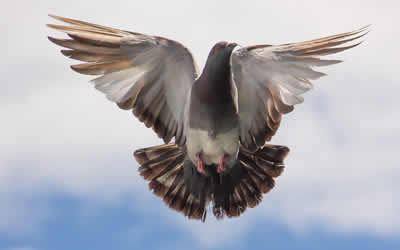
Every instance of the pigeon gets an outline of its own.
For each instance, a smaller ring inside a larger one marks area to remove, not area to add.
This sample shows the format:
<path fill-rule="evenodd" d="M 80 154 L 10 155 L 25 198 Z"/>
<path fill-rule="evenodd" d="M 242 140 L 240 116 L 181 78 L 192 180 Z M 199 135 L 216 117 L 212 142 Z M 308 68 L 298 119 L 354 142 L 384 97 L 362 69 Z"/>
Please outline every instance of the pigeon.
<path fill-rule="evenodd" d="M 208 209 L 217 219 L 239 217 L 246 209 L 257 206 L 263 198 L 275 185 L 275 179 L 281 175 L 285 167 L 284 161 L 290 149 L 285 146 L 267 144 L 277 132 L 283 115 L 293 111 L 294 106 L 303 102 L 303 94 L 313 88 L 312 81 L 326 75 L 313 68 L 340 63 L 341 60 L 321 59 L 322 56 L 333 54 L 358 46 L 361 38 L 368 33 L 368 26 L 354 31 L 302 42 L 277 45 L 266 44 L 247 46 L 241 46 L 233 42 L 218 42 L 212 47 L 203 70 L 199 72 L 191 52 L 179 42 L 162 37 L 127 31 L 62 17 L 49 15 L 64 25 L 50 24 L 46 26 L 68 34 L 69 39 L 48 37 L 50 41 L 64 48 L 61 52 L 67 57 L 83 62 L 71 66 L 72 70 L 82 74 L 99 76 L 91 81 L 94 87 L 122 109 L 132 111 L 133 115 L 156 133 L 163 140 L 164 144 L 136 150 L 133 155 L 139 164 L 140 175 L 149 182 L 149 188 L 156 195 L 162 198 L 166 205 L 189 218 L 205 221 Z"/>

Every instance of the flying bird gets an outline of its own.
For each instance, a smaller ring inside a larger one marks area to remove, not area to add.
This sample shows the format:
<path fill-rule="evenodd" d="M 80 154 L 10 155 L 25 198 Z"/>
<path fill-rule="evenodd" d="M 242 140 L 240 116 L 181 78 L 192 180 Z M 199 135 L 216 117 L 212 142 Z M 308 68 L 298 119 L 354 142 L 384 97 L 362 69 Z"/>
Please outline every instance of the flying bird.
<path fill-rule="evenodd" d="M 141 149 L 134 152 L 134 156 L 140 165 L 139 172 L 149 183 L 149 188 L 171 208 L 182 213 L 189 218 L 205 220 L 209 205 L 217 218 L 240 216 L 249 207 L 255 207 L 261 202 L 262 196 L 274 187 L 276 178 L 284 171 L 284 160 L 289 151 L 288 147 L 267 144 L 278 130 L 283 115 L 293 111 L 294 106 L 303 102 L 302 94 L 313 88 L 313 81 L 325 75 L 313 68 L 339 63 L 339 60 L 320 59 L 320 57 L 353 48 L 361 43 L 359 39 L 368 33 L 368 27 L 353 31 L 308 41 L 278 45 L 267 45 L 241 46 L 232 42 L 218 42 L 212 47 L 203 70 L 199 72 L 191 52 L 180 43 L 166 38 L 122 30 L 58 16 L 49 16 L 64 23 L 64 25 L 48 24 L 48 27 L 67 33 L 69 40 L 49 37 L 50 41 L 67 49 L 60 50 L 64 56 L 84 62 L 70 67 L 77 73 L 100 76 L 92 80 L 96 89 L 104 93 L 109 100 L 117 104 L 119 108 L 132 111 L 135 116 L 161 138 L 165 144 Z"/>

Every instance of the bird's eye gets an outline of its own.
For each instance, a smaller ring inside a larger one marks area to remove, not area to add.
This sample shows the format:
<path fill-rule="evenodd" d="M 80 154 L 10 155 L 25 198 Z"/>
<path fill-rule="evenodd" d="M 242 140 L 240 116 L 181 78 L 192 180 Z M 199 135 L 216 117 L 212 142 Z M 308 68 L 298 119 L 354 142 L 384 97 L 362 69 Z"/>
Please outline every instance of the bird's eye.
<path fill-rule="evenodd" d="M 221 46 L 216 46 L 215 51 L 215 52 L 219 52 L 221 48 Z"/>

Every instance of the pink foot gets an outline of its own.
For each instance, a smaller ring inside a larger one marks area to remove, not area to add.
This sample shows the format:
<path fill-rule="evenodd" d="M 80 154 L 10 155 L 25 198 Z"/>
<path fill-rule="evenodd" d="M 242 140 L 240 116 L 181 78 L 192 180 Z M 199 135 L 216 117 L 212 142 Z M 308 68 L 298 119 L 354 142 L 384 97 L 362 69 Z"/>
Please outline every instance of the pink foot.
<path fill-rule="evenodd" d="M 197 155 L 197 171 L 202 174 L 205 174 L 205 170 L 203 161 L 201 160 L 199 155 Z"/>
<path fill-rule="evenodd" d="M 219 163 L 217 170 L 218 173 L 221 173 L 225 171 L 226 170 L 225 165 L 225 160 L 226 156 L 224 155 Z"/>

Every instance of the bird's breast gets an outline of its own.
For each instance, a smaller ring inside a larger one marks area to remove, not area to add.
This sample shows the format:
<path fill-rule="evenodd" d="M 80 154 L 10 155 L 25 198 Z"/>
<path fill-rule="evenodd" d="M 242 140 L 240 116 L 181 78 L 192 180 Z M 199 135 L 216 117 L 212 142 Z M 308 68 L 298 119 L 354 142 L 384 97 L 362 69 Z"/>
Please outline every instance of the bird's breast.
<path fill-rule="evenodd" d="M 189 128 L 187 135 L 187 139 L 186 144 L 189 157 L 195 163 L 197 154 L 201 154 L 201 158 L 207 165 L 214 164 L 218 164 L 221 160 L 224 155 L 233 160 L 236 159 L 237 154 L 239 147 L 239 132 L 238 128 L 234 128 L 228 131 L 211 136 L 208 131 L 199 129 L 195 129 Z"/>

